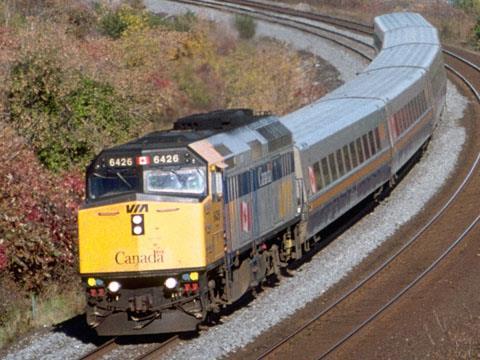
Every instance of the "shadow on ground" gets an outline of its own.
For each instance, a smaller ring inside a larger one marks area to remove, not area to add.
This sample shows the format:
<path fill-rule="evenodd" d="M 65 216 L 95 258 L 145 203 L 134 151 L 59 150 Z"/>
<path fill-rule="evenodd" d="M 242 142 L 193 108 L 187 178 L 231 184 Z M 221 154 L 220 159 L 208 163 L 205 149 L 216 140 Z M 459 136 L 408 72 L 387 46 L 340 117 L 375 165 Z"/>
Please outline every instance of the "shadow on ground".
<path fill-rule="evenodd" d="M 66 336 L 75 338 L 79 340 L 84 343 L 90 343 L 98 346 L 110 339 L 106 337 L 100 337 L 96 334 L 95 330 L 88 326 L 86 321 L 85 314 L 81 314 L 58 324 L 53 327 L 53 332 L 64 333 Z"/>
<path fill-rule="evenodd" d="M 112 338 L 113 337 L 99 336 L 97 335 L 95 330 L 89 327 L 86 322 L 85 313 L 74 317 L 68 320 L 58 324 L 53 328 L 53 332 L 57 332 L 65 334 L 66 336 L 74 338 L 86 344 L 92 344 L 96 346 L 100 346 Z M 146 344 L 163 342 L 172 336 L 172 334 L 154 334 L 152 335 L 122 336 L 117 338 L 115 342 L 122 345 Z M 185 340 L 191 339 L 198 336 L 198 332 L 190 332 L 188 333 L 180 334 L 180 337 Z"/>

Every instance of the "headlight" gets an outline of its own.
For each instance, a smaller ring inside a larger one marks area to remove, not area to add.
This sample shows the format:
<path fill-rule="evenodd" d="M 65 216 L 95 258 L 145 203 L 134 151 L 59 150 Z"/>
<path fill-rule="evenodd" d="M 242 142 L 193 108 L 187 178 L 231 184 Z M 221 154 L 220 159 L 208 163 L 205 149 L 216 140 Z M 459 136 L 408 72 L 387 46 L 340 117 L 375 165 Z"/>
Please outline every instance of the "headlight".
<path fill-rule="evenodd" d="M 141 235 L 143 232 L 144 231 L 142 227 L 140 226 L 134 226 L 133 231 L 135 235 Z"/>
<path fill-rule="evenodd" d="M 138 235 L 144 235 L 145 231 L 144 216 L 143 214 L 136 214 L 131 216 L 131 219 L 132 235 L 140 236 Z"/>
<path fill-rule="evenodd" d="M 142 223 L 143 221 L 143 220 L 142 216 L 138 215 L 134 215 L 132 218 L 132 220 L 133 224 L 138 225 Z"/>
<path fill-rule="evenodd" d="M 173 289 L 177 286 L 178 282 L 175 278 L 171 277 L 169 278 L 167 278 L 164 284 L 168 289 Z"/>
<path fill-rule="evenodd" d="M 115 293 L 119 291 L 121 287 L 121 285 L 120 283 L 116 281 L 113 281 L 108 284 L 108 289 L 111 293 Z"/>

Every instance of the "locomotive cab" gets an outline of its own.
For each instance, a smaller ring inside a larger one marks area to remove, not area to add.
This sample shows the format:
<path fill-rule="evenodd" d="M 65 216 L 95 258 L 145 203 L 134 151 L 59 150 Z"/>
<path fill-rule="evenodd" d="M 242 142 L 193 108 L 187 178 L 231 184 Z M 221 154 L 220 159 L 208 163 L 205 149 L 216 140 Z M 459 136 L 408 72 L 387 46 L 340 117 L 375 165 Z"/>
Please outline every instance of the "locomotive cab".
<path fill-rule="evenodd" d="M 206 282 L 208 267 L 223 258 L 224 252 L 222 200 L 217 196 L 212 196 L 211 189 L 221 187 L 217 171 L 186 145 L 180 143 L 186 132 L 162 132 L 119 147 L 104 151 L 94 160 L 87 170 L 87 198 L 79 213 L 79 239 L 80 273 L 85 284 L 87 299 L 87 321 L 101 335 L 112 335 L 191 331 L 206 317 L 205 298 L 209 289 Z M 180 146 L 170 147 L 172 143 Z"/>

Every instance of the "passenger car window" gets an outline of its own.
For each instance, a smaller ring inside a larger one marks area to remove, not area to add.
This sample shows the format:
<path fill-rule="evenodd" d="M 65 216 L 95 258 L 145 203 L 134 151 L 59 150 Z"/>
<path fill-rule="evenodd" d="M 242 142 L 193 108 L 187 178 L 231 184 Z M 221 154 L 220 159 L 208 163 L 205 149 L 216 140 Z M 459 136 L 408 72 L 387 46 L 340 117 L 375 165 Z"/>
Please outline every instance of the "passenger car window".
<path fill-rule="evenodd" d="M 330 171 L 329 173 L 327 158 L 323 158 L 321 162 L 322 167 L 322 171 L 324 179 L 325 186 L 328 186 L 331 182 Z"/>
<path fill-rule="evenodd" d="M 368 136 L 369 140 L 369 144 L 372 152 L 372 155 L 376 153 L 377 152 L 374 139 L 373 131 L 369 131 Z"/>
<path fill-rule="evenodd" d="M 374 132 L 375 134 L 375 139 L 376 143 L 377 151 L 381 150 L 381 143 L 380 139 L 379 128 L 377 127 Z"/>
<path fill-rule="evenodd" d="M 342 152 L 340 148 L 338 151 L 337 149 L 336 155 L 338 167 L 339 173 L 339 177 L 343 176 L 345 172 L 344 167 Z"/>
<path fill-rule="evenodd" d="M 354 168 L 358 166 L 358 159 L 356 151 L 356 148 L 354 142 L 351 142 L 349 145 L 351 158 L 352 162 L 352 168 Z"/>
<path fill-rule="evenodd" d="M 338 178 L 337 171 L 334 154 L 333 153 L 328 156 L 328 160 L 332 176 L 332 181 L 334 181 Z"/>
<path fill-rule="evenodd" d="M 357 153 L 359 160 L 359 164 L 362 164 L 364 161 L 363 147 L 362 145 L 361 138 L 357 138 L 359 139 L 356 139 L 356 147 Z"/>
<path fill-rule="evenodd" d="M 369 147 L 367 135 L 363 135 L 362 137 L 362 141 L 366 160 L 370 158 L 371 156 L 370 148 Z"/>
<path fill-rule="evenodd" d="M 349 152 L 348 147 L 346 144 L 343 148 L 343 155 L 344 155 L 346 171 L 349 172 L 350 172 L 352 168 L 350 160 L 350 156 Z"/>
<path fill-rule="evenodd" d="M 321 190 L 323 187 L 323 183 L 320 169 L 320 165 L 319 162 L 317 162 L 313 165 L 313 169 L 315 177 L 316 187 L 317 191 Z"/>

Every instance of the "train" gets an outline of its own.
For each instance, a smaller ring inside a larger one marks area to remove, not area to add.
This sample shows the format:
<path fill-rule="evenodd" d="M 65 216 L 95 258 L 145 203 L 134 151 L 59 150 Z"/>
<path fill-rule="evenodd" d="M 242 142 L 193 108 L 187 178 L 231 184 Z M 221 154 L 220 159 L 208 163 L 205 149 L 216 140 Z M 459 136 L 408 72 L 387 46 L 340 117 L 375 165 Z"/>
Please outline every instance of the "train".
<path fill-rule="evenodd" d="M 248 109 L 229 109 L 179 118 L 170 130 L 153 132 L 130 142 L 104 150 L 93 159 L 86 172 L 86 198 L 79 211 L 79 270 L 86 293 L 86 321 L 102 336 L 191 332 L 221 310 L 284 269 L 288 264 L 305 256 L 313 243 L 319 240 L 319 233 L 366 198 L 395 183 L 398 174 L 429 140 L 445 106 L 446 96 L 446 74 L 437 30 L 419 14 L 406 12 L 382 15 L 374 19 L 374 42 L 378 55 L 356 78 L 310 104 L 284 116 L 253 112 Z"/>

